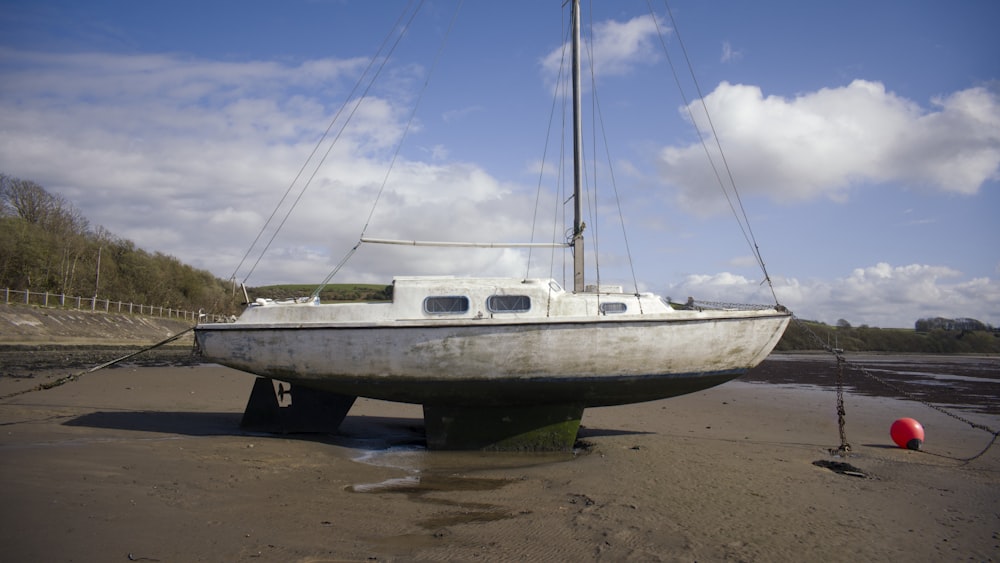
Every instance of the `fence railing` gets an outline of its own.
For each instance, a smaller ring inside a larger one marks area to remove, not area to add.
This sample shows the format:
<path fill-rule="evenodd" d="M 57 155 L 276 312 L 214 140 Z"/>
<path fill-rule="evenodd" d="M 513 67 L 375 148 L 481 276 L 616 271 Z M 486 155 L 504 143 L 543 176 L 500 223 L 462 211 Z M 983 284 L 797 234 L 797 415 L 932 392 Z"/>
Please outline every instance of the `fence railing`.
<path fill-rule="evenodd" d="M 5 304 L 10 304 L 14 303 L 52 308 L 63 308 L 94 311 L 99 311 L 107 313 L 125 313 L 183 320 L 194 322 L 224 322 L 230 319 L 224 315 L 189 311 L 169 307 L 155 306 L 90 297 L 70 296 L 48 292 L 33 292 L 29 290 L 13 290 L 6 288 L 2 290 Z"/>

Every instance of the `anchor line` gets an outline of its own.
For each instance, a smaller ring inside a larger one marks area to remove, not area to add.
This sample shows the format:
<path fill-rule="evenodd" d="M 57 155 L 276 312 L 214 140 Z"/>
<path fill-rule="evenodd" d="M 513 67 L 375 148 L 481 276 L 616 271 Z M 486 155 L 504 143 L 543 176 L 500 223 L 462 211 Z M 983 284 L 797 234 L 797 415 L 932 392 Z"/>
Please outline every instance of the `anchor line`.
<path fill-rule="evenodd" d="M 85 375 L 99 370 L 136 356 L 140 354 L 159 347 L 174 341 L 186 334 L 194 330 L 194 325 L 192 327 L 173 335 L 162 341 L 137 351 L 93 367 L 89 369 L 62 377 L 53 381 L 37 385 L 37 386 L 0 396 L 0 400 L 4 400 L 27 393 L 46 390 L 57 387 L 69 382 L 77 380 Z"/>
<path fill-rule="evenodd" d="M 1000 432 L 986 425 L 972 421 L 947 409 L 932 403 L 876 375 L 862 365 L 847 360 L 839 350 L 835 349 L 825 342 L 793 313 L 792 319 L 796 322 L 797 326 L 805 330 L 822 349 L 834 355 L 838 363 L 838 370 L 842 371 L 845 366 L 890 389 L 908 399 L 922 404 L 947 416 L 964 423 L 975 429 L 982 430 L 991 434 L 992 438 L 985 448 L 973 456 L 966 458 L 958 458 L 957 461 L 970 462 L 982 456 L 995 444 Z M 842 449 L 847 444 L 844 429 L 845 423 L 842 398 L 841 379 L 838 374 L 838 414 L 841 437 L 841 450 L 850 451 Z M 835 452 L 840 450 L 831 450 Z"/>
<path fill-rule="evenodd" d="M 843 388 L 844 361 L 842 357 L 838 355 L 837 360 L 837 400 L 838 428 L 840 440 L 840 445 L 836 452 L 837 454 L 846 455 L 851 451 L 851 447 L 846 438 L 846 410 L 844 405 Z"/>

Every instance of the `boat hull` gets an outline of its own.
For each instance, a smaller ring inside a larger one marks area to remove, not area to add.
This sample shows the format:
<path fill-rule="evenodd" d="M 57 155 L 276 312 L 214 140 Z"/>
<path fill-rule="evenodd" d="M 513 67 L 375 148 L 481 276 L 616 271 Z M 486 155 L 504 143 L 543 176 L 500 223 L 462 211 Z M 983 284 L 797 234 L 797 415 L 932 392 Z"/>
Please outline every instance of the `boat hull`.
<path fill-rule="evenodd" d="M 195 334 L 205 359 L 233 368 L 311 388 L 340 394 L 427 405 L 456 405 L 489 407 L 570 404 L 591 407 L 642 402 L 695 392 L 738 377 L 767 357 L 780 338 L 790 317 L 779 311 L 721 311 L 695 318 L 661 318 L 500 322 L 489 320 L 453 322 L 404 322 L 341 325 L 335 324 L 213 324 L 198 326 Z"/>

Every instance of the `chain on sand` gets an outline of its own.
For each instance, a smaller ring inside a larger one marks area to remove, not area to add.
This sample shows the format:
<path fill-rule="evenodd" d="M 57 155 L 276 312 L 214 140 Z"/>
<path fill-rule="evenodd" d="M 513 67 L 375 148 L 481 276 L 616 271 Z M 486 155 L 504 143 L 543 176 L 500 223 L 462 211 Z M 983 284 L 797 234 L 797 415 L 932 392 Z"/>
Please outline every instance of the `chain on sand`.
<path fill-rule="evenodd" d="M 843 367 L 845 366 L 913 401 L 918 402 L 947 416 L 964 423 L 975 429 L 982 430 L 991 434 L 992 438 L 982 451 L 973 456 L 960 459 L 959 461 L 969 462 L 982 456 L 994 445 L 1000 432 L 982 424 L 967 419 L 957 414 L 925 400 L 876 375 L 861 365 L 848 361 L 839 350 L 831 347 L 795 315 L 792 317 L 800 328 L 807 332 L 820 347 L 834 355 L 838 363 L 838 411 L 841 445 L 838 451 L 845 453 L 850 450 L 844 430 L 844 419 L 845 413 L 843 405 L 842 386 L 842 379 Z"/>

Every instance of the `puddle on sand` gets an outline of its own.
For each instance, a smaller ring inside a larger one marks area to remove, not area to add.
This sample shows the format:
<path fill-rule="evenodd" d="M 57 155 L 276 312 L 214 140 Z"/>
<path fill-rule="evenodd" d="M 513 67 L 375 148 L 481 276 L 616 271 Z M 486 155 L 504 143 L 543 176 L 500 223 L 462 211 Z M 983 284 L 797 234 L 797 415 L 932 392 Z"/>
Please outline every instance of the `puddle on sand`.
<path fill-rule="evenodd" d="M 463 475 L 475 471 L 517 468 L 570 461 L 578 455 L 574 452 L 540 453 L 478 452 L 430 452 L 421 447 L 407 446 L 367 452 L 353 460 L 365 464 L 401 469 L 409 474 L 404 477 L 388 479 L 380 482 L 349 485 L 346 490 L 357 493 L 398 494 L 405 495 L 410 501 L 440 506 L 449 509 L 416 523 L 426 529 L 436 529 L 458 524 L 485 523 L 514 517 L 518 514 L 502 506 L 489 503 L 452 500 L 441 495 L 454 492 L 485 491 L 497 490 L 515 481 L 516 479 L 473 477 Z"/>
<path fill-rule="evenodd" d="M 499 452 L 477 451 L 430 451 L 421 446 L 409 445 L 401 445 L 381 449 L 364 451 L 352 461 L 376 466 L 400 469 L 409 472 L 429 474 L 450 474 L 499 469 L 514 469 L 560 462 L 570 461 L 584 453 L 578 450 L 565 452 Z"/>

